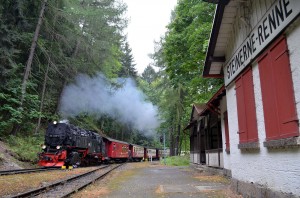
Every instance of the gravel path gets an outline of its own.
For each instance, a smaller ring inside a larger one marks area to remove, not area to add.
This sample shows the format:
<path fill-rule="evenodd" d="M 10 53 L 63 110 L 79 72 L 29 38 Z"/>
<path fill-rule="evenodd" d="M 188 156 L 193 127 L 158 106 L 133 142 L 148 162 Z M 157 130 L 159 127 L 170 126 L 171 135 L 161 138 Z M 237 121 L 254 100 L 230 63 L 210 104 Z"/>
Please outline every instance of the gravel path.
<path fill-rule="evenodd" d="M 195 179 L 187 172 L 190 170 L 185 167 L 154 167 L 156 166 L 145 169 L 137 169 L 136 174 L 130 180 L 123 184 L 119 190 L 113 192 L 109 197 L 114 197 L 118 198 L 125 197 L 141 197 L 145 198 L 160 197 L 176 197 L 180 198 L 185 197 L 207 197 L 206 193 L 202 193 L 196 188 L 199 186 L 206 186 L 213 187 L 219 189 L 224 189 L 227 187 L 222 184 L 211 183 L 205 182 L 206 183 L 200 182 Z"/>
<path fill-rule="evenodd" d="M 153 163 L 146 163 L 142 166 L 136 163 L 129 163 L 125 169 L 121 170 L 113 176 L 105 181 L 105 184 L 101 183 L 96 183 L 93 187 L 85 189 L 79 194 L 78 194 L 73 197 L 84 197 L 82 196 L 95 197 L 122 198 L 126 197 L 135 198 L 154 198 L 158 197 L 167 198 L 183 198 L 187 197 L 191 198 L 195 197 L 199 198 L 216 197 L 225 197 L 236 198 L 241 196 L 236 195 L 230 191 L 229 186 L 230 181 L 222 176 L 213 175 L 209 175 L 206 173 L 201 173 L 190 167 L 176 167 L 164 166 Z"/>

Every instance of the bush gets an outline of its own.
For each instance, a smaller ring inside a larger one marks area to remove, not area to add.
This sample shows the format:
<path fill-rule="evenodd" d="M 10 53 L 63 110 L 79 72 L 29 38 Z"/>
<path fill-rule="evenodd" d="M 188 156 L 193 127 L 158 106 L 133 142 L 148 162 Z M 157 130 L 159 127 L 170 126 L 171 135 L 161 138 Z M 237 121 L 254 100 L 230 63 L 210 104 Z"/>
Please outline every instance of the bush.
<path fill-rule="evenodd" d="M 173 166 L 188 166 L 189 164 L 189 156 L 187 155 L 185 156 L 176 156 L 166 157 L 166 165 Z M 163 160 L 162 158 L 161 163 L 164 164 L 164 159 Z"/>
<path fill-rule="evenodd" d="M 44 142 L 44 136 L 41 134 L 42 135 L 34 136 L 21 137 L 17 136 L 10 136 L 7 138 L 7 142 L 9 145 L 12 151 L 13 152 L 17 155 L 16 157 L 21 161 L 36 163 L 38 158 L 37 159 L 37 155 L 40 151 L 41 153 L 41 144 L 45 143 Z"/>

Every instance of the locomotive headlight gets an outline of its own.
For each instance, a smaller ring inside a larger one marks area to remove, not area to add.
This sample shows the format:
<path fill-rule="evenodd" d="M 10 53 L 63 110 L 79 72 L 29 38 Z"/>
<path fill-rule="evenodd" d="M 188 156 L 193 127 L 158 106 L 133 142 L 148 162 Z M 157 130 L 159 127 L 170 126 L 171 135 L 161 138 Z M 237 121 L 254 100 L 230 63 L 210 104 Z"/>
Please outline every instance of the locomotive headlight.
<path fill-rule="evenodd" d="M 54 121 L 53 124 L 56 125 L 57 123 L 57 121 Z"/>
<path fill-rule="evenodd" d="M 60 149 L 62 147 L 60 146 L 56 146 L 56 149 Z"/>
<path fill-rule="evenodd" d="M 46 145 L 42 145 L 42 149 L 46 149 Z"/>

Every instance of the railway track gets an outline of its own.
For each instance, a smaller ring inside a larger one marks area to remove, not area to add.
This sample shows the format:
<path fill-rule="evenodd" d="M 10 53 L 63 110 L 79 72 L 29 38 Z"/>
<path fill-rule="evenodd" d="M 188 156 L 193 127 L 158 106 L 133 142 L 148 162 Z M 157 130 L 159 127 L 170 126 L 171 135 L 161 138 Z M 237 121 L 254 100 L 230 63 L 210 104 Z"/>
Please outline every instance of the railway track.
<path fill-rule="evenodd" d="M 12 170 L 0 171 L 0 176 L 5 175 L 20 174 L 26 173 L 39 172 L 53 170 L 59 170 L 59 168 L 54 168 L 54 167 L 52 168 L 42 168 L 26 169 L 20 169 Z"/>
<path fill-rule="evenodd" d="M 16 195 L 10 196 L 10 198 L 32 197 L 45 197 L 49 198 L 54 197 L 56 198 L 61 197 L 66 197 L 70 195 L 75 192 L 76 192 L 97 180 L 104 177 L 104 176 L 108 174 L 115 169 L 119 167 L 124 164 L 116 164 L 112 165 L 107 165 L 101 166 L 96 169 L 87 172 L 79 175 L 74 176 L 69 178 L 54 182 L 48 185 L 34 189 L 31 190 L 23 193 L 20 193 Z"/>

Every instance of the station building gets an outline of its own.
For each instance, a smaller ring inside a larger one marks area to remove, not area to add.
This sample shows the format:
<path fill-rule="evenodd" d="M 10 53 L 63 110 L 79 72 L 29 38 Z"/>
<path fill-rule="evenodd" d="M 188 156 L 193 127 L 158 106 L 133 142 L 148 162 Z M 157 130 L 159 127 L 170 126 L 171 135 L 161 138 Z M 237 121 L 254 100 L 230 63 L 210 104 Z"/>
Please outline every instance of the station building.
<path fill-rule="evenodd" d="M 300 197 L 300 144 L 299 131 L 300 95 L 300 0 L 204 0 L 216 4 L 216 10 L 203 73 L 203 77 L 212 78 L 224 78 L 224 90 L 213 97 L 206 105 L 207 109 L 215 113 L 220 124 L 222 144 L 222 158 L 222 167 L 226 174 L 232 178 L 232 187 L 246 197 Z M 195 123 L 192 117 L 189 125 L 191 132 L 191 148 L 195 147 L 194 137 L 201 138 L 197 133 L 197 127 L 196 122 L 200 123 L 204 115 L 200 113 Z M 191 149 L 191 162 L 201 164 L 201 146 Z M 208 165 L 206 156 L 204 164 Z M 199 159 L 195 153 L 199 151 Z"/>
<path fill-rule="evenodd" d="M 189 124 L 184 130 L 189 130 L 190 138 L 190 162 L 194 164 L 204 165 L 217 168 L 224 168 L 223 151 L 223 144 L 224 140 L 222 140 L 221 119 L 220 112 L 220 108 L 217 107 L 220 105 L 220 100 L 225 94 L 225 88 L 223 85 L 206 104 L 193 104 L 192 111 Z"/>

